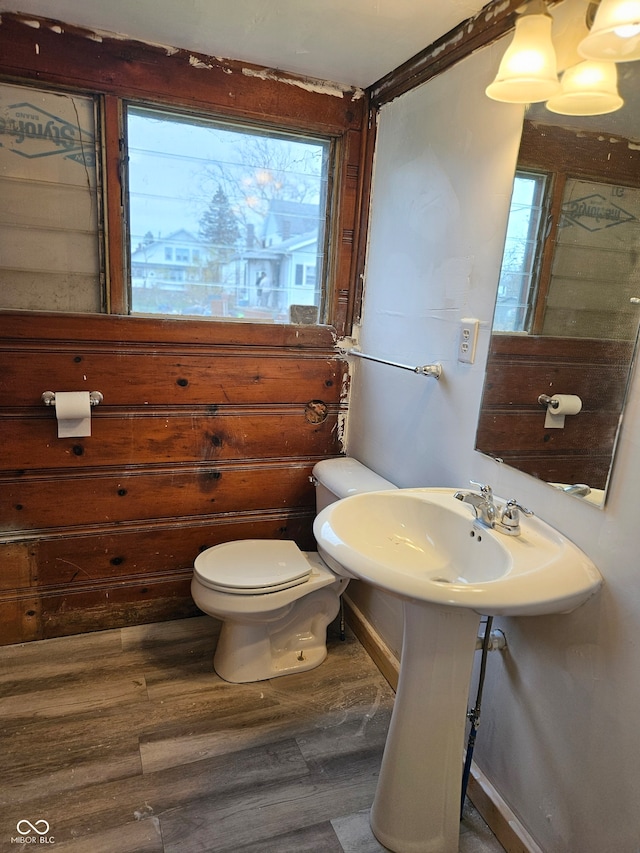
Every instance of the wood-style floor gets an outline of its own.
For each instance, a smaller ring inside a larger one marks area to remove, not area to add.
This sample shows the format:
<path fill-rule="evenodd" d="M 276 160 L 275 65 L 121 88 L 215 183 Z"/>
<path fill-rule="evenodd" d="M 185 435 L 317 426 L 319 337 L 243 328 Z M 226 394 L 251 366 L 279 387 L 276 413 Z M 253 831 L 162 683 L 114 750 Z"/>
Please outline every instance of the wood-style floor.
<path fill-rule="evenodd" d="M 394 695 L 358 641 L 350 633 L 344 643 L 330 633 L 329 658 L 316 670 L 246 685 L 232 685 L 221 680 L 211 669 L 217 623 L 204 617 L 121 629 L 0 648 L 0 851 L 44 849 L 74 853 L 190 853 L 201 851 L 241 853 L 368 853 L 384 850 L 370 832 L 368 819 Z M 461 825 L 460 851 L 464 853 L 502 853 L 502 847 L 470 806 Z"/>

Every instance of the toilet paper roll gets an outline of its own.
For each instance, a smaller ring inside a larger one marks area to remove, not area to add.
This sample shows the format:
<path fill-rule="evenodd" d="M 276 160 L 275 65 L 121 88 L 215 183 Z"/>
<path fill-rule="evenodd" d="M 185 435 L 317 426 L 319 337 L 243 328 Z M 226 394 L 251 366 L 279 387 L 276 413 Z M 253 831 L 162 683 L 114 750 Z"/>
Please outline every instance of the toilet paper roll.
<path fill-rule="evenodd" d="M 565 424 L 565 416 L 578 414 L 582 408 L 582 402 L 580 397 L 576 395 L 565 395 L 559 394 L 551 397 L 547 407 L 544 428 L 564 428 Z M 557 401 L 557 408 L 553 408 L 554 401 Z"/>
<path fill-rule="evenodd" d="M 58 438 L 91 436 L 91 412 L 90 395 L 88 391 L 66 392 L 55 391 L 55 408 L 58 425 Z"/>
<path fill-rule="evenodd" d="M 576 395 L 570 395 L 558 394 L 552 396 L 549 408 L 553 415 L 574 415 L 579 413 L 582 408 L 582 401 L 580 397 Z M 558 405 L 555 406 L 556 401 Z"/>

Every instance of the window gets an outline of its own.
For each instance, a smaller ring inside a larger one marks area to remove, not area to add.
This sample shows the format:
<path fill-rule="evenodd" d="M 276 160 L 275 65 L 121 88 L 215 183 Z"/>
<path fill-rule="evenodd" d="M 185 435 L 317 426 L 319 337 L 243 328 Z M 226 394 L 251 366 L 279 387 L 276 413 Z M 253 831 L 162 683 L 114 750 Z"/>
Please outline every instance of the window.
<path fill-rule="evenodd" d="M 307 265 L 303 263 L 299 263 L 295 265 L 295 284 L 299 287 L 305 286 L 310 287 L 315 287 L 316 281 L 316 270 L 315 266 Z"/>
<path fill-rule="evenodd" d="M 155 103 L 161 90 L 164 106 L 133 105 L 122 98 L 111 78 L 103 89 L 101 64 L 89 62 L 80 81 L 64 62 L 62 50 L 52 61 L 51 74 L 71 91 L 29 82 L 0 82 L 0 189 L 4 201 L 0 213 L 0 310 L 195 316 L 275 323 L 295 323 L 293 306 L 318 323 L 332 323 L 343 328 L 351 322 L 355 283 L 352 262 L 359 154 L 357 122 L 361 105 L 325 104 L 318 117 L 316 93 L 298 93 L 304 103 L 291 107 L 278 80 L 247 84 L 253 114 L 264 115 L 265 124 L 248 125 L 228 102 L 229 83 L 199 90 L 197 116 L 174 104 L 187 102 L 193 73 L 181 67 L 166 90 L 167 75 L 153 66 L 139 94 Z M 120 67 L 122 57 L 106 48 L 114 68 Z M 77 94 L 75 86 L 94 87 L 92 94 Z M 296 283 L 296 267 L 302 266 L 302 283 Z M 323 130 L 305 131 L 305 124 Z M 276 93 L 265 102 L 266 90 Z"/>
<path fill-rule="evenodd" d="M 493 327 L 497 331 L 529 331 L 536 291 L 536 279 L 543 209 L 548 180 L 546 174 L 517 171 L 513 189 Z"/>
<path fill-rule="evenodd" d="M 326 273 L 325 242 L 330 153 L 329 141 L 251 128 L 158 109 L 129 105 L 126 111 L 127 141 L 129 158 L 128 189 L 132 313 L 202 315 L 283 323 L 290 322 L 291 306 L 301 304 L 300 293 L 294 289 L 302 283 L 310 288 L 302 303 L 322 309 L 323 284 Z M 172 280 L 189 283 L 173 290 L 147 273 L 158 263 L 158 256 L 175 263 Z M 308 263 L 298 264 L 294 259 L 302 254 Z"/>
<path fill-rule="evenodd" d="M 103 274 L 101 234 L 101 185 L 96 153 L 96 104 L 93 98 L 36 88 L 0 83 L 0 264 L 0 309 L 97 312 L 103 310 L 104 298 L 101 285 Z"/>

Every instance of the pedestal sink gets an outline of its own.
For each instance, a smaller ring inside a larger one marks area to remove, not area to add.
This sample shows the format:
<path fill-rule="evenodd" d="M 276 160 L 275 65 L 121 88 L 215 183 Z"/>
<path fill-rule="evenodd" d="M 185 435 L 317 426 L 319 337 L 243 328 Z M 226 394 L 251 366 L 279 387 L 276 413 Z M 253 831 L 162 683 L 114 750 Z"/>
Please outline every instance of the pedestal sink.
<path fill-rule="evenodd" d="M 536 615 L 571 612 L 597 591 L 603 579 L 593 564 L 574 544 L 544 522 L 534 517 L 522 519 L 520 536 L 508 536 L 477 523 L 472 508 L 454 499 L 455 489 L 401 489 L 355 495 L 330 505 L 315 518 L 314 531 L 320 552 L 329 563 L 335 562 L 353 576 L 403 598 L 404 634 L 399 684 L 371 816 L 372 831 L 383 845 L 397 853 L 457 853 L 464 734 L 469 686 L 481 615 Z"/>

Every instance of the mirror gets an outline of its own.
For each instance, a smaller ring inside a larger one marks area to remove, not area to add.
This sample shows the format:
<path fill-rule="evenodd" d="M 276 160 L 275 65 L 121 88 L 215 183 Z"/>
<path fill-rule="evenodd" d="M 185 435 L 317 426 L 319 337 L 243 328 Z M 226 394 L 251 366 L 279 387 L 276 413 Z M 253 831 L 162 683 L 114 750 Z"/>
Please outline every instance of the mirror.
<path fill-rule="evenodd" d="M 626 104 L 617 112 L 602 116 L 582 117 L 553 114 L 542 104 L 529 106 L 525 115 L 498 291 L 475 449 L 592 503 L 604 505 L 637 337 L 640 314 L 640 110 L 640 62 L 618 64 L 619 87 Z"/>

